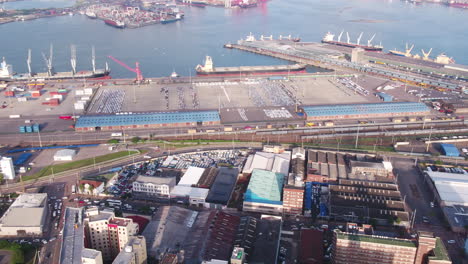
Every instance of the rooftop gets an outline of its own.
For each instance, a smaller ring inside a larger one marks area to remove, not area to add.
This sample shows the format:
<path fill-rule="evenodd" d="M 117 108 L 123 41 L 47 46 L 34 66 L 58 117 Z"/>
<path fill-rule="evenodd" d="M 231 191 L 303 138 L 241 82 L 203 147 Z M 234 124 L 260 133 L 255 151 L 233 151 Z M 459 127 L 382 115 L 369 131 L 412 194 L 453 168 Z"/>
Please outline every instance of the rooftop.
<path fill-rule="evenodd" d="M 54 157 L 57 156 L 67 156 L 72 155 L 72 156 L 76 154 L 76 150 L 72 149 L 60 149 L 62 150 L 58 150 L 55 154 Z"/>
<path fill-rule="evenodd" d="M 138 125 L 153 124 L 178 123 L 198 122 L 221 121 L 217 111 L 194 111 L 192 112 L 166 112 L 144 113 L 135 113 L 124 115 L 95 115 L 81 116 L 77 121 L 75 127 L 79 128 L 84 127 L 118 126 Z"/>
<path fill-rule="evenodd" d="M 394 103 L 383 103 L 361 104 L 328 105 L 316 106 L 307 106 L 303 107 L 308 117 L 321 116 L 331 116 L 354 115 L 383 114 L 392 114 L 412 112 L 429 112 L 429 108 L 423 103 L 411 102 L 398 102 Z"/>
<path fill-rule="evenodd" d="M 252 159 L 250 155 L 245 164 L 243 169 L 243 173 L 252 173 L 253 170 L 256 169 L 266 170 L 284 174 L 282 175 L 287 175 L 289 171 L 289 167 L 291 156 L 291 151 L 286 151 L 278 154 L 273 153 L 263 152 L 257 152 Z"/>
<path fill-rule="evenodd" d="M 203 173 L 205 169 L 191 166 L 187 170 L 180 180 L 178 184 L 178 185 L 182 185 L 189 186 L 197 184 Z"/>
<path fill-rule="evenodd" d="M 190 187 L 191 186 L 176 185 L 170 193 L 171 197 L 183 197 L 188 196 L 192 198 L 206 198 L 208 194 L 209 190 L 204 188 Z"/>
<path fill-rule="evenodd" d="M 222 123 L 226 124 L 233 123 L 241 123 L 269 121 L 273 121 L 298 120 L 304 119 L 304 115 L 301 116 L 295 113 L 294 107 L 249 107 L 247 108 L 222 108 L 220 112 Z"/>
<path fill-rule="evenodd" d="M 60 263 L 63 264 L 77 263 L 81 263 L 82 251 L 84 247 L 84 230 L 81 217 L 83 210 L 82 208 L 77 208 L 67 207 L 65 210 L 62 245 L 60 255 Z"/>
<path fill-rule="evenodd" d="M 447 203 L 459 204 L 464 205 L 468 205 L 468 174 L 462 174 L 442 172 L 433 172 L 429 171 L 425 173 L 431 178 L 431 179 L 434 184 L 441 199 L 442 200 Z"/>
<path fill-rule="evenodd" d="M 239 171 L 237 168 L 233 168 L 221 167 L 215 180 L 207 196 L 206 201 L 212 203 L 218 203 L 222 204 L 227 205 L 232 193 L 234 187 L 236 182 Z"/>
<path fill-rule="evenodd" d="M 406 247 L 412 247 L 416 248 L 416 245 L 412 240 L 394 238 L 378 236 L 362 235 L 353 234 L 347 233 L 337 230 L 333 231 L 337 234 L 338 239 L 349 240 L 357 241 L 361 242 L 374 243 L 390 245 Z"/>
<path fill-rule="evenodd" d="M 434 256 L 429 256 L 429 259 L 432 260 L 439 260 L 450 261 L 447 251 L 442 241 L 441 242 L 441 238 L 437 237 L 436 240 L 436 244 L 434 249 L 433 250 Z"/>
<path fill-rule="evenodd" d="M 284 174 L 258 169 L 254 169 L 251 176 L 249 184 L 247 190 L 245 194 L 244 201 L 249 202 L 265 203 L 276 204 L 282 204 L 281 197 L 284 179 Z"/>
<path fill-rule="evenodd" d="M 144 184 L 150 184 L 159 185 L 164 184 L 172 186 L 175 186 L 176 177 L 165 177 L 145 176 L 141 175 L 136 178 L 135 182 L 138 182 Z"/>
<path fill-rule="evenodd" d="M 47 199 L 47 194 L 45 193 L 24 193 L 17 197 L 10 207 L 11 208 L 27 208 L 40 207 L 44 206 L 44 203 Z"/>
<path fill-rule="evenodd" d="M 0 225 L 5 227 L 9 226 L 14 227 L 33 227 L 41 226 L 43 217 L 47 210 L 43 207 L 37 208 L 11 208 L 6 211 L 0 220 Z"/>
<path fill-rule="evenodd" d="M 88 248 L 84 248 L 81 254 L 82 258 L 92 259 L 96 259 L 100 254 L 101 256 L 101 252 L 97 250 Z"/>

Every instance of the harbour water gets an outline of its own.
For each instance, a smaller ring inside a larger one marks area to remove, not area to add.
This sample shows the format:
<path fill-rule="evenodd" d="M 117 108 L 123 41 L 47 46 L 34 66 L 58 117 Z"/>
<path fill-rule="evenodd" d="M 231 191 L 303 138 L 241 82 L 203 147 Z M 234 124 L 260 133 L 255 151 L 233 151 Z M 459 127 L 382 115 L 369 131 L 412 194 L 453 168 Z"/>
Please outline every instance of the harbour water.
<path fill-rule="evenodd" d="M 195 65 L 202 63 L 206 55 L 212 56 L 215 65 L 226 66 L 285 64 L 283 60 L 223 48 L 224 43 L 233 42 L 246 36 L 251 32 L 256 35 L 291 35 L 300 38 L 304 41 L 319 41 L 328 30 L 337 34 L 343 30 L 348 31 L 353 42 L 360 33 L 364 32 L 361 42 L 365 42 L 375 33 L 374 43 L 382 42 L 385 50 L 394 49 L 403 50 L 406 42 L 415 45 L 413 52 L 421 54 L 420 49 L 428 50 L 433 47 L 433 57 L 443 52 L 455 59 L 457 63 L 468 64 L 466 24 L 468 23 L 468 10 L 454 8 L 437 4 L 429 4 L 415 5 L 401 1 L 367 0 L 330 0 L 326 1 L 312 0 L 272 0 L 255 8 L 245 9 L 236 9 L 184 7 L 185 19 L 171 24 L 150 26 L 134 29 L 118 29 L 105 25 L 101 20 L 92 20 L 78 14 L 0 25 L 0 56 L 4 56 L 17 72 L 27 72 L 26 60 L 28 47 L 32 49 L 33 54 L 32 67 L 35 71 L 45 71 L 45 65 L 40 52 L 48 53 L 50 43 L 54 46 L 54 64 L 57 71 L 70 71 L 70 44 L 76 44 L 78 59 L 77 69 L 91 69 L 91 46 L 95 45 L 98 68 L 103 68 L 106 60 L 111 67 L 113 78 L 133 77 L 136 75 L 106 58 L 109 54 L 133 67 L 136 61 L 140 62 L 143 74 L 150 77 L 169 76 L 173 70 L 182 75 L 194 74 Z M 40 2 L 28 1 L 7 3 L 9 8 L 23 7 L 25 3 L 32 2 L 39 5 L 33 7 L 47 7 L 55 3 L 60 7 L 66 6 L 73 2 L 60 0 Z"/>

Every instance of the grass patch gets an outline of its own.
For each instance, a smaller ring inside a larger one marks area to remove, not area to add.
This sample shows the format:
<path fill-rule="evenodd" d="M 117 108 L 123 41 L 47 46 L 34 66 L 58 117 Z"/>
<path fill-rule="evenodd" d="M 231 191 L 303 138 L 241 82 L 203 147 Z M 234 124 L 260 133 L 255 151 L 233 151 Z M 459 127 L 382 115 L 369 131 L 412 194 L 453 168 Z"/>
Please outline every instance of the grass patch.
<path fill-rule="evenodd" d="M 95 163 L 99 163 L 128 156 L 138 153 L 140 153 L 136 151 L 121 151 L 117 152 L 95 157 L 96 158 L 91 158 L 60 164 L 51 165 L 46 167 L 42 169 L 38 172 L 32 175 L 26 176 L 23 177 L 23 180 L 29 180 L 38 178 L 50 175 L 52 175 L 52 172 L 57 173 L 63 172 L 69 170 L 75 169 L 92 165 Z"/>
<path fill-rule="evenodd" d="M 26 263 L 30 261 L 29 259 L 25 259 L 28 258 L 35 255 L 31 254 L 35 251 L 35 248 L 31 245 L 23 244 L 23 245 L 16 243 L 11 242 L 11 243 L 5 240 L 1 240 L 0 243 L 0 249 L 10 251 L 12 254 L 12 258 L 11 263 L 14 264 L 21 264 Z"/>

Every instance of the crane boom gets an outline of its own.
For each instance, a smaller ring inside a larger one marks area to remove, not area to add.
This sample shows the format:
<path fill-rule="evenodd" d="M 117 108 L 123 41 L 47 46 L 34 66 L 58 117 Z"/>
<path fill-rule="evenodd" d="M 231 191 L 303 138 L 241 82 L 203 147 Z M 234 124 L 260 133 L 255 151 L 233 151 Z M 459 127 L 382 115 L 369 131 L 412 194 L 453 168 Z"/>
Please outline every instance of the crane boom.
<path fill-rule="evenodd" d="M 136 62 L 135 65 L 136 66 L 135 69 L 130 67 L 124 63 L 115 58 L 111 56 L 107 56 L 111 59 L 128 70 L 133 72 L 136 73 L 137 77 L 136 76 L 136 81 L 140 82 L 143 81 L 143 77 L 139 66 L 139 62 Z"/>

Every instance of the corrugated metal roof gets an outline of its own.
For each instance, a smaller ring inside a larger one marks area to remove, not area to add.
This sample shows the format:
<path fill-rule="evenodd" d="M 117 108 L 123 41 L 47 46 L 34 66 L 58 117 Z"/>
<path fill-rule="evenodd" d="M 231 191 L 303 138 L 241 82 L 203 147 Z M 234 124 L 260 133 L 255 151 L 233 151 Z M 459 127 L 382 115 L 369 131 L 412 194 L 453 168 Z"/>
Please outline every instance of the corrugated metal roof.
<path fill-rule="evenodd" d="M 250 181 L 247 190 L 245 194 L 244 201 L 249 202 L 265 203 L 274 204 L 282 204 L 281 197 L 284 179 L 284 175 L 282 174 L 264 170 L 254 169 L 252 173 Z"/>
<path fill-rule="evenodd" d="M 375 93 L 382 99 L 384 100 L 382 101 L 389 102 L 393 101 L 393 96 L 385 93 L 383 92 L 377 92 L 379 93 Z"/>
<path fill-rule="evenodd" d="M 197 184 L 203 173 L 205 169 L 191 166 L 192 167 L 189 167 L 183 176 L 180 180 L 178 184 L 178 185 L 182 185 L 189 186 Z"/>
<path fill-rule="evenodd" d="M 460 153 L 456 146 L 452 144 L 440 144 L 441 147 L 443 151 L 446 156 L 451 156 L 456 157 L 460 156 Z"/>
<path fill-rule="evenodd" d="M 329 105 L 319 106 L 308 106 L 302 107 L 308 116 L 331 116 L 352 115 L 375 114 L 390 114 L 395 113 L 418 112 L 422 112 L 429 111 L 429 109 L 424 103 L 410 102 L 398 102 L 394 103 L 384 103 L 362 104 Z"/>
<path fill-rule="evenodd" d="M 198 122 L 221 121 L 217 111 L 194 111 L 192 112 L 167 112 L 145 113 L 135 113 L 123 115 L 95 115 L 93 116 L 89 115 L 80 117 L 77 121 L 75 127 L 89 127 L 112 126 L 138 125 L 153 124 L 180 123 L 194 122 Z"/>

